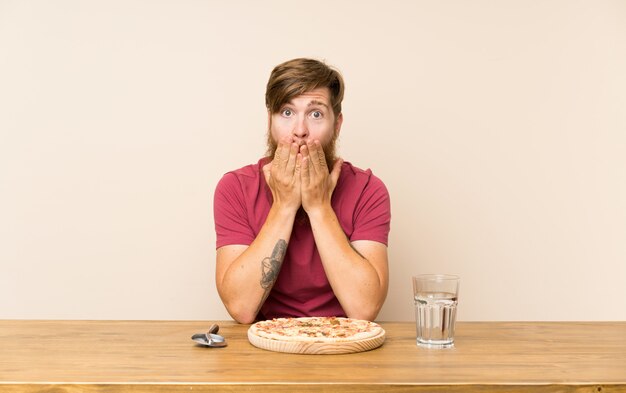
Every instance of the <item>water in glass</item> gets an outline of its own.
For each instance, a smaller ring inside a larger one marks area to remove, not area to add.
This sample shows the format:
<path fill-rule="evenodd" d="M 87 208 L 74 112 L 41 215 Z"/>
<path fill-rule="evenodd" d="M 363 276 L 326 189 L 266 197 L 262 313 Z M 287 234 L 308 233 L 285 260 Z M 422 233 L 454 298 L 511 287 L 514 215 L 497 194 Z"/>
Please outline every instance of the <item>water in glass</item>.
<path fill-rule="evenodd" d="M 454 331 L 456 315 L 457 301 L 457 297 L 455 293 L 437 292 L 428 292 L 426 293 L 418 293 L 414 298 L 416 317 L 417 339 L 417 344 L 421 346 L 442 348 L 454 346 Z"/>

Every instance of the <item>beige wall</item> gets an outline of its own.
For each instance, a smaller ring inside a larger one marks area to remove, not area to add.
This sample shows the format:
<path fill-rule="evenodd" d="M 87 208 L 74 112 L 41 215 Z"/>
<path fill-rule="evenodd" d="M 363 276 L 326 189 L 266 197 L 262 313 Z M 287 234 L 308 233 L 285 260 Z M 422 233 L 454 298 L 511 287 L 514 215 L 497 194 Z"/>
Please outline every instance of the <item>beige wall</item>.
<path fill-rule="evenodd" d="M 215 184 L 224 172 L 257 160 L 265 148 L 264 86 L 272 66 L 291 57 L 307 56 L 325 59 L 342 70 L 348 83 L 339 152 L 355 165 L 372 168 L 387 184 L 392 197 L 393 218 L 390 245 L 391 287 L 380 320 L 412 320 L 410 275 L 438 271 L 462 276 L 460 318 L 464 320 L 626 320 L 626 1 L 343 1 L 323 0 L 296 6 L 287 1 L 0 1 L 0 318 L 153 319 L 228 319 L 215 290 L 212 197 Z"/>

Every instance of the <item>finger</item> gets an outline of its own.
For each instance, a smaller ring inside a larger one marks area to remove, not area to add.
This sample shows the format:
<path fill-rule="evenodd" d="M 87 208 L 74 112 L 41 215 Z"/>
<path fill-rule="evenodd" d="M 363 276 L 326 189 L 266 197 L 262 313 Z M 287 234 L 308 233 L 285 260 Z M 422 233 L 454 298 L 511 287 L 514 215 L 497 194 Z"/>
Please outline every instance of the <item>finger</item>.
<path fill-rule="evenodd" d="M 293 143 L 292 143 L 289 150 L 289 154 L 287 157 L 285 168 L 285 172 L 288 174 L 293 174 L 295 170 L 297 159 L 299 148 L 297 144 Z"/>
<path fill-rule="evenodd" d="M 316 172 L 321 173 L 328 173 L 328 170 L 326 166 L 326 162 L 324 152 L 320 142 L 317 140 L 312 142 L 309 146 L 310 153 L 311 159 L 311 166 Z"/>
<path fill-rule="evenodd" d="M 328 171 L 325 154 L 322 146 L 320 142 L 321 141 L 315 141 L 318 153 L 318 158 L 321 169 L 322 168 Z"/>
<path fill-rule="evenodd" d="M 318 154 L 316 146 L 314 142 L 315 141 L 312 141 L 307 143 L 307 149 L 309 161 L 309 168 L 311 172 L 316 173 L 319 171 L 318 158 Z"/>
<path fill-rule="evenodd" d="M 311 174 L 310 173 L 310 157 L 306 156 L 302 156 L 301 171 L 301 181 L 302 186 L 308 186 L 310 183 Z"/>
<path fill-rule="evenodd" d="M 297 185 L 301 184 L 301 176 L 303 172 L 303 162 L 304 158 L 303 158 L 302 154 L 298 153 L 296 157 L 296 163 L 294 171 L 294 183 Z"/>
<path fill-rule="evenodd" d="M 283 144 L 282 142 L 279 142 L 275 151 L 273 161 L 275 169 L 280 167 L 282 162 Z"/>
<path fill-rule="evenodd" d="M 277 168 L 284 169 L 287 164 L 289 157 L 291 145 L 291 138 L 284 138 L 278 141 L 278 145 L 274 156 L 274 160 L 276 164 Z"/>
<path fill-rule="evenodd" d="M 310 153 L 309 149 L 308 148 L 307 144 L 302 144 L 304 145 L 300 146 L 300 152 L 303 156 L 304 157 L 309 157 Z"/>
<path fill-rule="evenodd" d="M 303 166 L 302 170 L 303 184 L 307 186 L 310 184 L 314 169 L 312 168 L 311 161 L 311 153 L 307 143 L 299 147 L 303 157 Z"/>

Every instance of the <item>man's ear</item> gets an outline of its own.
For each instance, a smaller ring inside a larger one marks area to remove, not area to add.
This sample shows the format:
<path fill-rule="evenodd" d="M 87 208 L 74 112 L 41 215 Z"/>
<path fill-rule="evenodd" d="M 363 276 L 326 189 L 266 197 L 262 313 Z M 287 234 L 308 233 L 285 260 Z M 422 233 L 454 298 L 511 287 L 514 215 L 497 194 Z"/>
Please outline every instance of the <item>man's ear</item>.
<path fill-rule="evenodd" d="M 337 118 L 335 122 L 335 137 L 336 139 L 339 135 L 341 128 L 343 120 L 343 113 L 340 113 Z"/>

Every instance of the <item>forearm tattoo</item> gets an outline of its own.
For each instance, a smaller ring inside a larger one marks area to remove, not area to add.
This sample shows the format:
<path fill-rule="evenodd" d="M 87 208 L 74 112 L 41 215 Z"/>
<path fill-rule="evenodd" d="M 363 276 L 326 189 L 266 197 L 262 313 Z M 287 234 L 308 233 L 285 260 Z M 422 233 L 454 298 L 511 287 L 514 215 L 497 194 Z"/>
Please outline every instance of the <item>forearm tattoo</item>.
<path fill-rule="evenodd" d="M 262 298 L 255 313 L 258 314 L 270 291 L 277 278 L 286 253 L 287 243 L 284 239 L 279 239 L 274 248 L 270 257 L 264 258 L 261 263 L 262 275 L 260 282 L 261 287 L 265 290 Z"/>
<path fill-rule="evenodd" d="M 267 257 L 262 260 L 262 275 L 260 283 L 262 288 L 267 290 L 271 288 L 276 280 L 284 259 L 286 253 L 287 243 L 284 239 L 279 239 L 274 248 L 270 257 Z"/>

